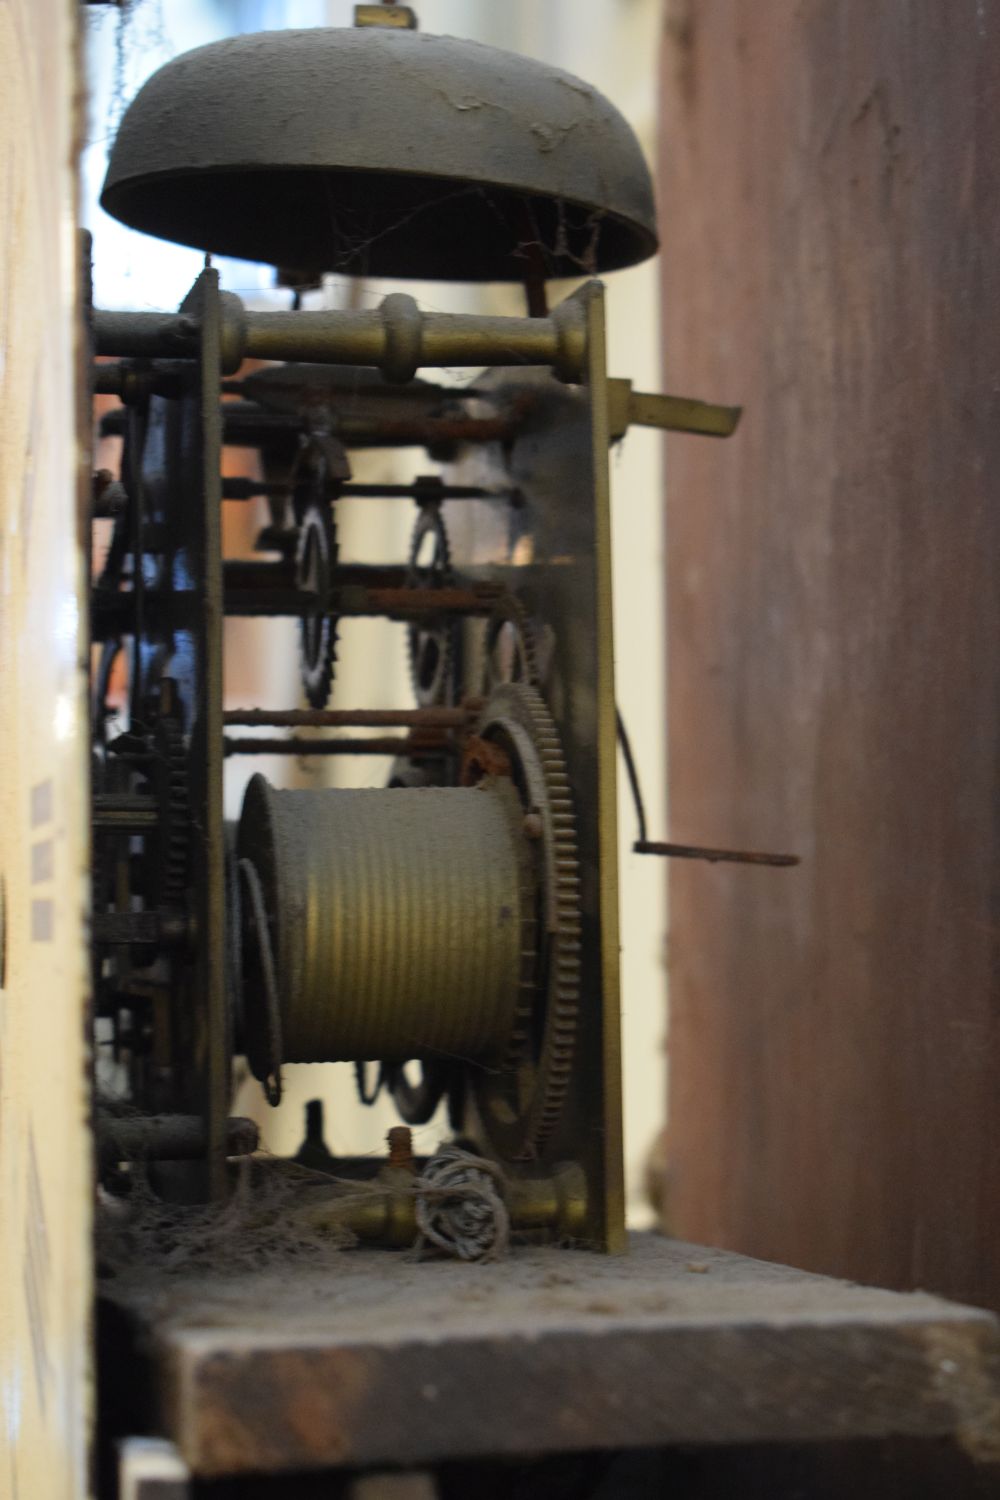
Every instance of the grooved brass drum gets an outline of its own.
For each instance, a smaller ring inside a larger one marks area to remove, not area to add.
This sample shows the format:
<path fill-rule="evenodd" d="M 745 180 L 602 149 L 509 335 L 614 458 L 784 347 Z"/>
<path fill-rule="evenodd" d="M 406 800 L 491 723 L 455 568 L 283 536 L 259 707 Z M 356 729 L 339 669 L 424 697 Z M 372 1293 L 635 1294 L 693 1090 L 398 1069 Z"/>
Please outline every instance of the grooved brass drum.
<path fill-rule="evenodd" d="M 285 1061 L 381 1060 L 388 1063 L 432 1057 L 489 1063 L 502 1057 L 518 1014 L 524 951 L 533 949 L 534 889 L 519 797 L 509 782 L 497 780 L 472 788 L 275 790 L 258 774 L 248 785 L 238 834 L 239 865 L 260 891 L 267 930 L 261 932 L 253 903 L 243 902 L 246 1049 L 255 1075 L 268 1078 Z"/>

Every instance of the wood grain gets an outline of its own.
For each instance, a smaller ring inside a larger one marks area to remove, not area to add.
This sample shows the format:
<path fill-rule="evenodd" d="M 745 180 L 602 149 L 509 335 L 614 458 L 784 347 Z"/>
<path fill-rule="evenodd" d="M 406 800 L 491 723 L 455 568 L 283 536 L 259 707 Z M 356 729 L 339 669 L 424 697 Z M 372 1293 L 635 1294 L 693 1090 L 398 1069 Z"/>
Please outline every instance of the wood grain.
<path fill-rule="evenodd" d="M 338 1465 L 425 1464 L 445 1459 L 698 1444 L 952 1436 L 978 1457 L 997 1453 L 1000 1341 L 993 1316 L 934 1299 L 862 1288 L 651 1236 L 634 1236 L 628 1258 L 556 1250 L 520 1251 L 499 1265 L 418 1264 L 391 1252 L 352 1251 L 255 1275 L 132 1279 L 115 1292 L 163 1400 L 157 1423 L 197 1475 L 290 1471 Z M 133 1389 L 139 1384 L 135 1365 L 122 1360 Z"/>
<path fill-rule="evenodd" d="M 1000 1307 L 1000 995 L 998 991 L 1000 700 L 1000 256 L 1000 3 L 944 0 L 673 1 L 664 38 L 660 183 L 666 311 L 666 386 L 745 406 L 740 432 L 726 444 L 671 439 L 668 508 L 671 835 L 685 841 L 795 850 L 804 862 L 791 872 L 676 865 L 671 870 L 671 1216 L 679 1232 L 731 1248 L 904 1289 L 917 1286 Z"/>

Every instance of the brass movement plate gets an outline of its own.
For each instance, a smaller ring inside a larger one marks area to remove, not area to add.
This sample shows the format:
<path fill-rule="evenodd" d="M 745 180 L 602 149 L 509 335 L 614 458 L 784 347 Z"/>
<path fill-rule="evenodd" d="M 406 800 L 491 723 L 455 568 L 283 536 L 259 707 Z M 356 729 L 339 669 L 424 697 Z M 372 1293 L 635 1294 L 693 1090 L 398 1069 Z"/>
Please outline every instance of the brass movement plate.
<path fill-rule="evenodd" d="M 479 384 L 487 410 L 523 399 L 531 412 L 508 451 L 498 443 L 472 449 L 447 477 L 507 494 L 513 487 L 523 502 L 515 510 L 505 498 L 456 503 L 444 507 L 456 568 L 464 575 L 502 582 L 518 597 L 532 623 L 538 651 L 542 692 L 559 732 L 573 790 L 581 875 L 583 962 L 578 1037 L 571 1090 L 563 1116 L 543 1155 L 546 1164 L 573 1159 L 583 1166 L 588 1185 L 587 1240 L 593 1247 L 615 1252 L 625 1248 L 622 1146 L 615 720 L 604 288 L 592 281 L 574 295 L 584 304 L 587 332 L 586 384 L 572 388 L 539 371 L 493 370 Z M 474 693 L 482 686 L 481 625 L 465 628 L 466 689 Z M 474 1117 L 466 1123 L 477 1134 Z"/>

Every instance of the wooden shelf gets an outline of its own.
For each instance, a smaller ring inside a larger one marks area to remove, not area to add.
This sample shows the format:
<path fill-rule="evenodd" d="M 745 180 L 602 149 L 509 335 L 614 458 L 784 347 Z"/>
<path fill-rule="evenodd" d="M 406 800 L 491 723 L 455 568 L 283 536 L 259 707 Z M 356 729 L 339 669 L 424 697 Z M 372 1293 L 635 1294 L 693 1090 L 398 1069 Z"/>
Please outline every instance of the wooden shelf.
<path fill-rule="evenodd" d="M 117 1287 L 112 1306 L 122 1312 L 157 1399 L 156 1421 L 197 1475 L 285 1471 L 341 1465 L 424 1464 L 447 1458 L 646 1446 L 950 1436 L 984 1458 L 997 1452 L 1000 1400 L 1000 1336 L 994 1316 L 922 1294 L 898 1294 L 849 1284 L 650 1235 L 637 1235 L 626 1258 L 550 1249 L 518 1251 L 499 1265 L 414 1262 L 397 1253 L 354 1250 L 249 1275 L 172 1276 L 154 1283 L 131 1277 Z"/>

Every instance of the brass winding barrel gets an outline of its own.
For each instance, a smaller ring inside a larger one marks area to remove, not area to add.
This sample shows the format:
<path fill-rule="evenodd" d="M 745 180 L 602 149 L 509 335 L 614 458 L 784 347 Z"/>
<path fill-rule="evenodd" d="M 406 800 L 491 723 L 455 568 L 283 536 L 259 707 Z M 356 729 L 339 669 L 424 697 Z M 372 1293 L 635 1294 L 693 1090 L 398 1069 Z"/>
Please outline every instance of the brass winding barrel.
<path fill-rule="evenodd" d="M 390 1062 L 433 1057 L 488 1061 L 500 1056 L 516 1023 L 526 938 L 529 944 L 534 899 L 520 801 L 509 783 L 470 788 L 275 790 L 260 775 L 248 785 L 239 830 L 239 856 L 252 862 L 260 881 L 272 947 L 284 1061 L 380 1060 Z M 249 975 L 247 1010 L 262 1002 Z"/>

